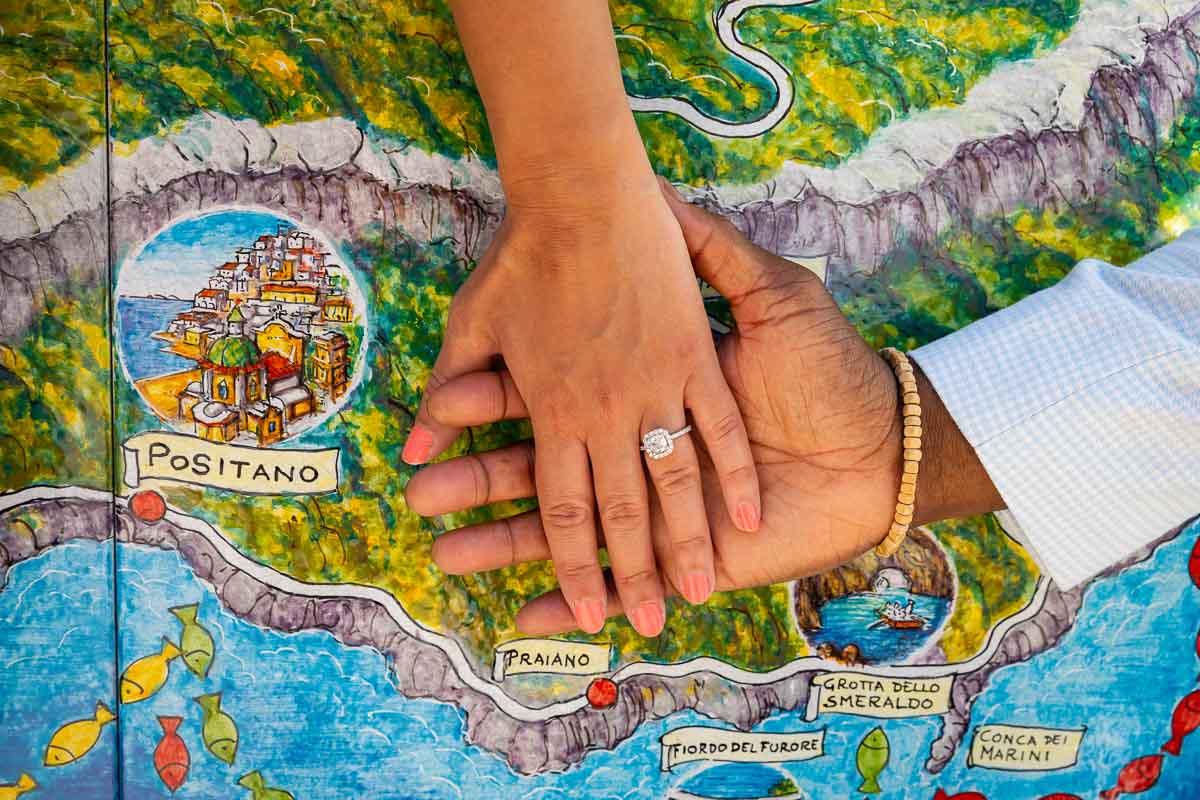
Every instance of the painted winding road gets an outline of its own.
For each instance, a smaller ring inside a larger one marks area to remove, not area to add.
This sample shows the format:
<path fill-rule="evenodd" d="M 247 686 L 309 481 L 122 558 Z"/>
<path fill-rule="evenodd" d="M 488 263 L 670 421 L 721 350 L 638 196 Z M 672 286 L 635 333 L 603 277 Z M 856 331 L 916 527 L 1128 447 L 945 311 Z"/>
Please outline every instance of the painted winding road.
<path fill-rule="evenodd" d="M 725 49 L 754 68 L 769 79 L 776 88 L 776 101 L 773 107 L 757 119 L 746 122 L 732 122 L 708 115 L 686 99 L 675 97 L 653 98 L 630 96 L 630 105 L 635 112 L 666 113 L 676 115 L 706 134 L 721 138 L 752 138 L 762 135 L 780 123 L 789 112 L 795 100 L 794 89 L 789 71 L 765 52 L 747 44 L 738 37 L 737 26 L 740 16 L 753 9 L 767 7 L 799 6 L 812 4 L 820 0 L 728 0 L 715 11 L 714 20 L 717 37 Z"/>
<path fill-rule="evenodd" d="M 544 706 L 532 707 L 509 695 L 502 686 L 479 674 L 459 642 L 414 620 L 392 594 L 378 588 L 357 584 L 319 584 L 303 582 L 247 557 L 219 530 L 206 521 L 170 508 L 165 516 L 171 523 L 203 536 L 230 566 L 281 592 L 295 596 L 318 599 L 356 598 L 378 604 L 410 637 L 438 648 L 446 655 L 462 683 L 490 698 L 503 712 L 522 722 L 543 721 L 580 710 L 588 701 L 582 696 Z M 805 672 L 854 671 L 811 655 L 766 672 L 750 672 L 709 656 L 671 664 L 639 662 L 626 664 L 610 676 L 616 682 L 643 675 L 677 678 L 700 673 L 712 674 L 741 685 L 765 685 L 788 679 Z M 937 677 L 968 674 L 988 664 L 1009 630 L 1038 613 L 1046 599 L 1048 583 L 1041 579 L 1028 606 L 993 628 L 983 649 L 971 660 L 951 664 L 871 667 L 872 675 L 900 677 Z M 36 486 L 0 496 L 0 514 L 24 504 L 53 499 L 76 499 L 114 503 L 113 495 L 89 488 Z M 115 497 L 115 504 L 125 506 L 127 498 Z"/>

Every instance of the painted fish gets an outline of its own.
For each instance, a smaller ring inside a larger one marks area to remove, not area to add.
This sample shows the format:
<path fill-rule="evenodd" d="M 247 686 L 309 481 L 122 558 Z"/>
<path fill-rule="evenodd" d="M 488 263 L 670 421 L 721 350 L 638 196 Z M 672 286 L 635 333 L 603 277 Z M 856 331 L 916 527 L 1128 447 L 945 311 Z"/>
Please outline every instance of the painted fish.
<path fill-rule="evenodd" d="M 253 793 L 252 800 L 294 800 L 293 794 L 280 789 L 267 787 L 264 779 L 259 771 L 253 771 L 241 777 L 237 783 Z"/>
<path fill-rule="evenodd" d="M 190 755 L 182 738 L 178 735 L 177 730 L 184 718 L 177 716 L 157 716 L 158 721 L 164 733 L 154 752 L 154 763 L 156 771 L 162 781 L 172 793 L 178 790 L 185 781 L 190 765 Z"/>
<path fill-rule="evenodd" d="M 22 795 L 39 787 L 32 777 L 27 774 L 22 773 L 15 784 L 7 785 L 0 785 L 0 800 L 16 800 Z"/>
<path fill-rule="evenodd" d="M 168 609 L 183 625 L 180 643 L 183 661 L 191 672 L 202 679 L 206 677 L 213 661 L 215 649 L 212 635 L 197 622 L 198 603 Z"/>
<path fill-rule="evenodd" d="M 863 778 L 863 782 L 858 791 L 866 793 L 877 793 L 882 791 L 878 781 L 878 777 L 887 765 L 890 754 L 890 745 L 885 733 L 880 727 L 876 727 L 865 736 L 857 749 L 856 762 L 858 771 Z"/>
<path fill-rule="evenodd" d="M 1101 800 L 1113 800 L 1122 794 L 1131 794 L 1143 792 L 1155 785 L 1160 775 L 1164 756 L 1156 754 L 1138 758 L 1130 762 L 1120 771 L 1116 786 L 1100 793 Z"/>
<path fill-rule="evenodd" d="M 947 794 L 944 789 L 938 788 L 934 796 L 934 800 L 987 800 L 986 796 L 981 793 L 973 791 L 966 791 L 957 793 L 953 795 Z"/>
<path fill-rule="evenodd" d="M 1171 728 L 1172 738 L 1160 749 L 1176 757 L 1180 754 L 1184 738 L 1200 727 L 1200 689 L 1187 695 L 1178 703 L 1172 715 Z"/>
<path fill-rule="evenodd" d="M 74 721 L 61 726 L 53 735 L 47 748 L 44 760 L 45 766 L 51 767 L 60 766 L 71 763 L 82 757 L 96 745 L 104 726 L 115 719 L 111 711 L 102 703 L 97 704 L 94 718 Z"/>
<path fill-rule="evenodd" d="M 120 687 L 121 703 L 128 704 L 139 702 L 153 696 L 166 682 L 169 672 L 169 662 L 180 655 L 180 649 L 165 638 L 161 652 L 138 659 L 126 668 L 120 679 Z"/>
<path fill-rule="evenodd" d="M 238 731 L 234 720 L 220 708 L 221 693 L 217 692 L 196 697 L 195 701 L 200 705 L 203 711 L 202 737 L 206 747 L 216 758 L 228 764 L 232 764 L 235 758 L 238 742 Z"/>

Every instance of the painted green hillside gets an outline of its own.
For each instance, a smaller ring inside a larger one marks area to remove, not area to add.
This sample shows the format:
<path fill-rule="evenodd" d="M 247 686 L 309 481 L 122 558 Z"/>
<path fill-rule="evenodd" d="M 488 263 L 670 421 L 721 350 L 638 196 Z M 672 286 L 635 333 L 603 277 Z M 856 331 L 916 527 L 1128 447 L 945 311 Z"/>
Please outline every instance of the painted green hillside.
<path fill-rule="evenodd" d="M 267 125 L 336 117 L 348 118 L 379 137 L 454 157 L 495 159 L 483 112 L 445 4 L 439 0 L 372 3 L 365 0 L 224 0 L 127 0 L 112 4 L 108 21 L 112 136 L 120 144 L 170 132 L 179 123 L 203 111 L 256 120 Z M 1055 44 L 1072 25 L 1079 0 L 992 0 L 967 4 L 934 0 L 820 2 L 811 5 L 755 9 L 745 14 L 737 30 L 746 42 L 771 54 L 792 73 L 800 101 L 776 131 L 754 140 L 714 140 L 674 117 L 646 114 L 639 119 L 655 164 L 676 180 L 758 181 L 772 175 L 786 159 L 829 165 L 858 150 L 875 129 L 912 110 L 959 102 L 971 85 L 1000 62 L 1028 56 Z M 101 4 L 7 2 L 0 4 L 0 127 L 16 133 L 0 143 L 0 190 L 28 184 L 82 157 L 102 141 L 104 96 Z M 721 119 L 752 120 L 774 103 L 774 88 L 759 72 L 725 50 L 716 39 L 710 0 L 622 0 L 611 4 L 628 91 L 641 96 L 680 96 Z"/>

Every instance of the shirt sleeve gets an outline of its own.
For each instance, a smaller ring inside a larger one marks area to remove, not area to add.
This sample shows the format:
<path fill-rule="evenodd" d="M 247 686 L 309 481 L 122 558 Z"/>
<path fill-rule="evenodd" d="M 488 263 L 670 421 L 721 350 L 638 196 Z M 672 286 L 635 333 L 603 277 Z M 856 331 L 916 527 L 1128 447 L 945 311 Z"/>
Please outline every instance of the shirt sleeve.
<path fill-rule="evenodd" d="M 1070 588 L 1090 578 L 1200 512 L 1200 229 L 1195 229 L 1122 269 L 1090 258 L 1081 262 L 1058 284 L 912 352 L 999 491 L 1021 538 L 1042 568 L 1061 588 Z"/>

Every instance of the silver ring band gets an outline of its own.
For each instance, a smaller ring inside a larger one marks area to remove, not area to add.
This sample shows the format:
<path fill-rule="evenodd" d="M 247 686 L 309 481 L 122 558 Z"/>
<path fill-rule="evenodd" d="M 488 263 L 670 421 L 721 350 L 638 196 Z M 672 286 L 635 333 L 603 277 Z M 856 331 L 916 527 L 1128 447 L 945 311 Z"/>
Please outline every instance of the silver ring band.
<path fill-rule="evenodd" d="M 658 428 L 648 431 L 642 438 L 641 451 L 646 453 L 648 458 L 656 460 L 669 456 L 674 450 L 674 440 L 687 434 L 693 429 L 690 424 L 675 432 L 670 432 L 663 428 Z"/>

